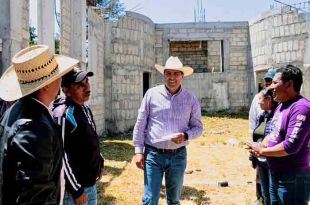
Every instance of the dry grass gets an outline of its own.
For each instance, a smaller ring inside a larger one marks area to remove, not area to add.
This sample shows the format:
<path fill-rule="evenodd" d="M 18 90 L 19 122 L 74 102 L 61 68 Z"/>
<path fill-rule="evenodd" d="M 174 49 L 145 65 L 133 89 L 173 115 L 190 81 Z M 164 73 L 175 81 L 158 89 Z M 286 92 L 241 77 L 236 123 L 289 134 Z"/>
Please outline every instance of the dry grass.
<path fill-rule="evenodd" d="M 217 117 L 203 117 L 204 132 L 201 137 L 192 141 L 188 147 L 188 162 L 185 177 L 181 203 L 184 205 L 207 204 L 223 205 L 228 204 L 245 205 L 249 204 L 253 201 L 255 193 L 254 188 L 254 172 L 250 166 L 247 151 L 243 149 L 243 144 L 248 138 L 248 121 L 243 118 L 219 116 Z M 141 198 L 143 190 L 143 172 L 135 167 L 133 163 L 134 149 L 129 135 L 117 138 L 120 140 L 105 140 L 102 144 L 102 150 L 105 155 L 105 175 L 98 184 L 99 188 L 99 204 L 108 205 L 136 205 L 141 204 Z M 163 186 L 159 203 L 161 205 L 165 204 L 164 186 Z M 229 187 L 218 187 L 218 181 L 228 181 Z"/>

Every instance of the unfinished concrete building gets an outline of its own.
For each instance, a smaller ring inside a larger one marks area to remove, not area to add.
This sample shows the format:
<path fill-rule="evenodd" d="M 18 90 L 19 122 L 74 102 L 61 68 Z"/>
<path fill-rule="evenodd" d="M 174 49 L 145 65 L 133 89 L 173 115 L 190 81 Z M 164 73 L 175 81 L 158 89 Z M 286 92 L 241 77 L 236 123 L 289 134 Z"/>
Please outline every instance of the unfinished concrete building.
<path fill-rule="evenodd" d="M 263 72 L 271 66 L 276 66 L 292 63 L 302 67 L 305 75 L 303 94 L 310 97 L 309 71 L 310 59 L 306 57 L 310 47 L 309 40 L 309 14 L 287 9 L 273 10 L 261 15 L 255 20 L 251 22 L 219 22 L 155 24 L 150 18 L 130 11 L 116 22 L 106 22 L 98 13 L 98 9 L 86 6 L 85 0 L 61 0 L 61 53 L 80 59 L 81 68 L 93 71 L 96 75 L 91 79 L 92 93 L 90 103 L 93 109 L 99 135 L 105 132 L 124 132 L 133 128 L 141 101 L 146 90 L 151 87 L 163 83 L 163 78 L 154 67 L 155 62 L 163 65 L 170 55 L 179 56 L 183 64 L 194 68 L 194 74 L 184 79 L 183 85 L 197 96 L 201 104 L 202 111 L 208 113 L 224 109 L 236 110 L 248 107 L 255 93 L 262 78 Z M 19 50 L 27 45 L 29 14 L 29 0 L 23 1 L 23 4 L 17 4 L 11 1 L 0 0 L 0 36 L 1 72 L 9 66 L 11 57 Z M 39 23 L 40 31 L 39 42 L 54 46 L 50 36 L 55 31 L 46 23 Z M 52 15 L 46 6 L 39 6 L 39 14 L 46 17 Z M 50 5 L 53 0 L 42 0 L 39 4 Z"/>

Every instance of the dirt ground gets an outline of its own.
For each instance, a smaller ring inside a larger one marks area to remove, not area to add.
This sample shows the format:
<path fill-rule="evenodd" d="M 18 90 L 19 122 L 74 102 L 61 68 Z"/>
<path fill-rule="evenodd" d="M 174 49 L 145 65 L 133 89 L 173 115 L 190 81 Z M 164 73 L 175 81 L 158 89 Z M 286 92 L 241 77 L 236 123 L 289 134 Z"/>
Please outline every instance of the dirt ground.
<path fill-rule="evenodd" d="M 203 205 L 207 204 L 218 205 L 252 205 L 255 198 L 255 173 L 250 164 L 248 157 L 248 152 L 244 148 L 244 142 L 248 140 L 248 133 L 247 120 L 241 119 L 215 118 L 203 117 L 204 131 L 203 135 L 195 140 L 191 141 L 187 148 L 188 152 L 188 161 L 181 200 L 181 205 Z M 132 143 L 130 139 L 124 140 L 108 140 L 104 142 L 103 150 L 106 152 L 106 164 L 105 169 L 106 173 L 98 185 L 100 198 L 98 204 L 113 205 L 136 205 L 141 204 L 141 198 L 143 190 L 143 171 L 136 168 L 133 159 L 134 156 Z M 165 205 L 165 189 L 163 184 L 162 191 L 160 196 L 159 205 Z M 228 186 L 223 187 L 219 186 L 219 182 L 227 182 Z"/>

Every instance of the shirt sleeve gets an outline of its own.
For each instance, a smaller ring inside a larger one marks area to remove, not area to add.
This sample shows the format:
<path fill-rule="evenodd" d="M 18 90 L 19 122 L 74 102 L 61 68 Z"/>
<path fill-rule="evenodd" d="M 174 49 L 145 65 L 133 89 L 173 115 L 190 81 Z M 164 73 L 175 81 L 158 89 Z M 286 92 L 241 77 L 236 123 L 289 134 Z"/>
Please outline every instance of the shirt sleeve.
<path fill-rule="evenodd" d="M 133 142 L 135 149 L 135 153 L 143 153 L 144 143 L 144 134 L 146 127 L 149 114 L 149 107 L 148 103 L 149 99 L 149 92 L 146 92 L 146 93 L 141 103 L 141 105 L 138 112 L 138 115 L 136 123 L 134 127 L 133 134 Z"/>
<path fill-rule="evenodd" d="M 196 138 L 201 135 L 203 128 L 201 120 L 201 108 L 198 100 L 194 95 L 194 102 L 192 106 L 192 109 L 189 122 L 189 127 L 190 129 L 185 132 L 188 134 L 188 140 Z"/>
<path fill-rule="evenodd" d="M 65 126 L 65 127 L 61 129 L 65 129 L 64 144 L 64 155 L 63 160 L 65 173 L 66 183 L 66 187 L 75 199 L 79 197 L 83 194 L 84 190 L 84 186 L 81 182 L 81 177 L 80 168 L 77 164 L 75 155 L 76 155 L 75 149 L 69 149 L 69 147 L 75 147 L 75 140 L 71 134 L 67 134 L 73 132 L 74 128 L 71 123 L 72 122 L 68 120 L 68 114 L 65 119 L 62 123 L 62 127 Z"/>
<path fill-rule="evenodd" d="M 288 128 L 284 142 L 283 141 L 285 151 L 289 154 L 293 154 L 298 153 L 303 146 L 307 138 L 309 140 L 310 131 L 309 126 L 310 128 L 310 112 L 309 108 L 301 105 L 293 108 L 290 113 L 289 116 Z"/>
<path fill-rule="evenodd" d="M 253 132 L 256 127 L 256 123 L 257 117 L 259 113 L 260 109 L 258 105 L 258 95 L 255 95 L 255 96 L 251 104 L 251 106 L 249 112 L 249 130 L 251 137 L 253 133 Z"/>

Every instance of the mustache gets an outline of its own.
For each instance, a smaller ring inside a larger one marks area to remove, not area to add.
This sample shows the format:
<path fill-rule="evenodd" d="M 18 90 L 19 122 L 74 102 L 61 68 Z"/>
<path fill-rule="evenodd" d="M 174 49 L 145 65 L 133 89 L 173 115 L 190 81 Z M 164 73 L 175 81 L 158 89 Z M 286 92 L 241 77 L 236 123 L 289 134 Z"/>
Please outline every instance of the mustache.
<path fill-rule="evenodd" d="M 91 91 L 86 91 L 85 94 L 89 96 L 91 93 Z"/>

